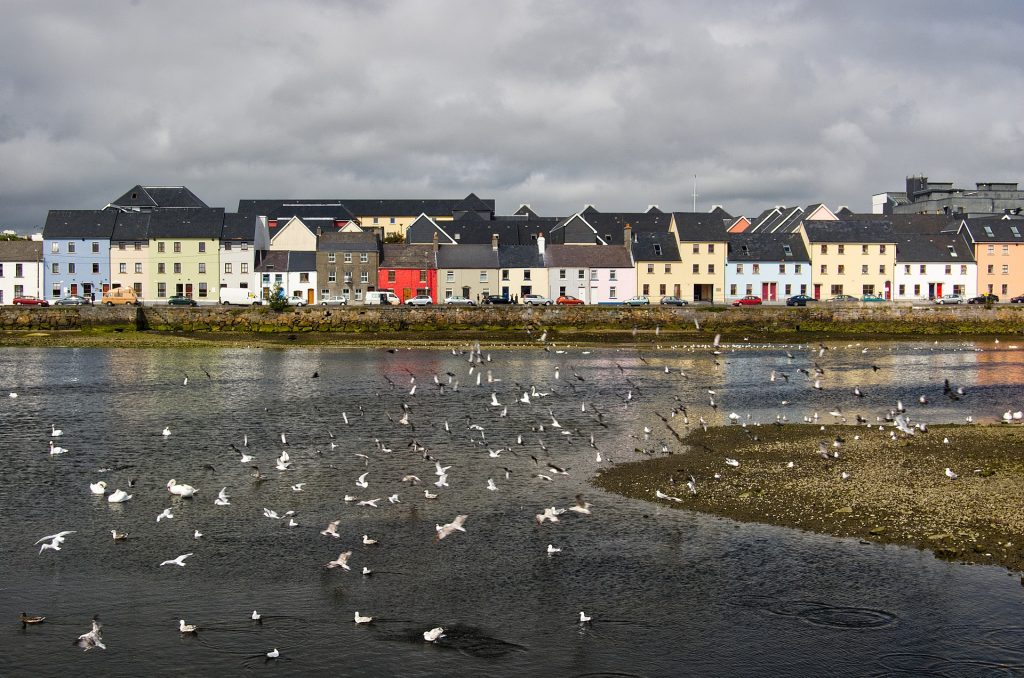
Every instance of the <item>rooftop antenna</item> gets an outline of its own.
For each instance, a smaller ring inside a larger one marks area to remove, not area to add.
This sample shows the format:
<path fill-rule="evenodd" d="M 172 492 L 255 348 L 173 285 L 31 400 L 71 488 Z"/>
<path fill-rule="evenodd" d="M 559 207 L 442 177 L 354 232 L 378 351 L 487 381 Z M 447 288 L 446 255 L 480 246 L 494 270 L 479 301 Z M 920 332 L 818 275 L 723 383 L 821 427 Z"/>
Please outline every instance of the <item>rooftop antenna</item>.
<path fill-rule="evenodd" d="M 693 176 L 693 211 L 695 214 L 696 210 L 697 190 L 696 191 L 697 183 L 697 176 L 695 173 Z"/>

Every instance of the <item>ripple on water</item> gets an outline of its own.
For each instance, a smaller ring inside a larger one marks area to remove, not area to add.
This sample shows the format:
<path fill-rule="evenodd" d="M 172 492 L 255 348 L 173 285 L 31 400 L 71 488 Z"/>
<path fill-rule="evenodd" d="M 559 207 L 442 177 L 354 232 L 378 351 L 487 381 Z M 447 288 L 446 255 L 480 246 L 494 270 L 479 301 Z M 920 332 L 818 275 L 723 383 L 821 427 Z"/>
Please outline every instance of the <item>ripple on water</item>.
<path fill-rule="evenodd" d="M 1021 667 L 1014 667 L 991 661 L 945 657 L 940 655 L 917 653 L 893 653 L 879 657 L 879 663 L 883 669 L 869 675 L 876 676 L 907 675 L 920 676 L 945 676 L 958 678 L 1012 676 L 1019 676 Z"/>
<path fill-rule="evenodd" d="M 867 629 L 884 627 L 894 623 L 899 619 L 895 614 L 879 609 L 849 606 L 837 606 L 817 601 L 798 600 L 794 601 L 780 601 L 769 596 L 751 596 L 736 599 L 731 603 L 737 606 L 763 610 L 775 615 L 793 617 L 817 626 L 848 629 Z"/>

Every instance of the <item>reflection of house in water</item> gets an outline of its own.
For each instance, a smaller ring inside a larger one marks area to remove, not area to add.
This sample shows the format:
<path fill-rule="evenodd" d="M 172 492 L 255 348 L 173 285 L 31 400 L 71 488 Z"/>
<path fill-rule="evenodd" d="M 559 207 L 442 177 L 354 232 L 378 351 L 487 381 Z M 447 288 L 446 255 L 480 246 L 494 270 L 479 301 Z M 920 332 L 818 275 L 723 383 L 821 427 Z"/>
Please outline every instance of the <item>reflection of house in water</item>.
<path fill-rule="evenodd" d="M 1015 341 L 1002 343 L 1000 346 L 1020 345 L 1021 349 L 1000 348 L 986 345 L 982 351 L 973 354 L 973 358 L 976 362 L 977 368 L 975 375 L 975 382 L 977 386 L 986 386 L 1024 383 L 1024 338 L 1019 343 Z M 1008 407 L 1012 405 L 1016 409 L 1020 409 L 1020 395 L 1018 391 L 1014 402 L 998 403 L 983 403 L 986 407 L 997 408 L 1004 406 Z M 962 364 L 968 363 L 971 359 L 964 357 Z"/>

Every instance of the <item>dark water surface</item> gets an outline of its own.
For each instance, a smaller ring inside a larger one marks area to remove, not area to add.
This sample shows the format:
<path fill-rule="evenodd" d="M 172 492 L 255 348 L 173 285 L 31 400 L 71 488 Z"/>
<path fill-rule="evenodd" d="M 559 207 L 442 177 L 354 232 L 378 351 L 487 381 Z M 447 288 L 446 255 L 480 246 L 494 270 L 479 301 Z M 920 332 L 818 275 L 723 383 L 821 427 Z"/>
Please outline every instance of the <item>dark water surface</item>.
<path fill-rule="evenodd" d="M 725 423 L 733 411 L 751 425 L 784 415 L 792 422 L 839 407 L 875 420 L 902 399 L 914 418 L 932 423 L 994 420 L 1023 405 L 1024 351 L 986 344 L 843 344 L 819 355 L 817 346 L 726 347 L 715 357 L 708 348 L 496 351 L 470 375 L 469 355 L 448 350 L 166 350 L 6 349 L 0 355 L 0 438 L 5 466 L 0 491 L 0 675 L 236 675 L 244 673 L 381 676 L 828 675 L 1002 676 L 1024 673 L 1024 589 L 1002 569 L 944 563 L 927 553 L 697 515 L 605 494 L 587 483 L 601 465 L 642 458 L 634 449 L 683 451 L 657 418 L 685 403 L 691 422 Z M 558 523 L 537 525 L 533 516 L 549 506 L 568 507 L 580 491 L 593 505 L 590 517 L 566 512 Z M 71 643 L 99 613 L 107 649 L 85 653 Z M 101 480 L 135 495 L 123 505 L 90 494 L 89 484 Z M 436 488 L 435 463 L 409 447 L 414 439 L 449 469 L 448 488 Z M 73 529 L 59 552 L 37 553 L 36 538 Z M 467 513 L 466 531 L 436 542 L 435 526 Z M 244 434 L 267 482 L 256 484 L 240 457 Z M 170 478 L 200 488 L 194 500 L 173 497 L 164 486 Z M 64 455 L 48 455 L 51 423 L 63 430 Z M 262 509 L 296 512 L 297 528 L 263 516 Z M 942 396 L 944 378 L 968 390 L 958 403 Z M 21 629 L 18 613 L 46 614 L 46 623 Z M 815 361 L 825 370 L 819 391 L 797 367 L 812 371 Z M 323 566 L 349 549 L 352 572 Z M 448 635 L 435 644 L 424 643 L 421 632 L 440 625 Z M 197 636 L 178 633 L 180 618 L 203 627 Z M 375 509 L 344 501 L 345 495 L 381 500 Z M 293 470 L 275 471 L 275 458 L 286 448 Z M 341 519 L 339 540 L 319 534 L 334 519 Z M 432 375 L 447 385 L 450 371 L 460 387 L 439 392 Z M 222 486 L 232 498 L 230 507 L 212 504 Z M 517 402 L 532 385 L 549 396 Z M 184 568 L 158 563 L 190 552 Z M 352 623 L 356 611 L 376 618 L 370 626 Z M 111 529 L 130 532 L 127 542 L 113 542 Z M 423 479 L 416 488 L 400 482 L 407 473 Z M 175 518 L 156 523 L 156 515 L 170 506 Z M 567 470 L 568 476 L 551 474 L 547 461 Z M 577 623 L 580 610 L 594 617 L 590 625 Z M 249 620 L 254 608 L 264 616 L 262 625 Z M 791 377 L 769 382 L 772 369 Z M 487 449 L 513 448 L 492 459 Z M 490 406 L 492 391 L 507 410 Z M 354 483 L 366 471 L 368 489 Z M 363 533 L 380 541 L 365 547 Z M 401 425 L 405 402 L 410 426 Z"/>

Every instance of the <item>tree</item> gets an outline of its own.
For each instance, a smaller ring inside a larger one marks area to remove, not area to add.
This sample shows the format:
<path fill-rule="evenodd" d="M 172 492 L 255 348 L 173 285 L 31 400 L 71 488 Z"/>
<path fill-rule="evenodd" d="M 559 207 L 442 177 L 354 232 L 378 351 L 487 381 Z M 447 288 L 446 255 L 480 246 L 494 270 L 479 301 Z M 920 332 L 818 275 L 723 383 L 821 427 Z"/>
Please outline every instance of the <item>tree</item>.
<path fill-rule="evenodd" d="M 405 237 L 403 234 L 395 232 L 396 233 L 391 233 L 385 236 L 383 240 L 385 244 L 405 244 Z"/>
<path fill-rule="evenodd" d="M 268 301 L 268 306 L 275 311 L 282 311 L 288 308 L 288 302 L 280 283 L 275 283 L 269 294 Z"/>

